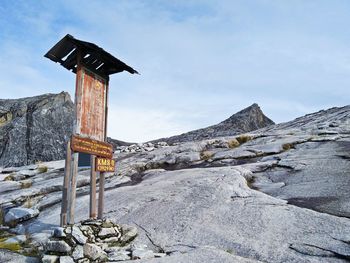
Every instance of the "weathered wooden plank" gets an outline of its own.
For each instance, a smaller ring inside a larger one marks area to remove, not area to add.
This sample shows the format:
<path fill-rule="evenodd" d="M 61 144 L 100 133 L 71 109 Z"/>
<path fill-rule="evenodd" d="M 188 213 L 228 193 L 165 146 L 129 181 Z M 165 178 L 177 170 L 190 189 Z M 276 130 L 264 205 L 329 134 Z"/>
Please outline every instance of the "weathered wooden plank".
<path fill-rule="evenodd" d="M 96 180 L 95 161 L 95 156 L 91 155 L 91 164 L 90 183 L 90 218 L 95 218 L 97 217 L 96 204 Z"/>
<path fill-rule="evenodd" d="M 67 216 L 68 196 L 68 192 L 70 192 L 70 186 L 69 181 L 71 169 L 71 154 L 70 141 L 68 141 L 66 151 L 65 170 L 63 185 L 62 198 L 61 212 L 60 223 L 61 228 L 67 224 Z"/>
<path fill-rule="evenodd" d="M 86 138 L 76 135 L 72 135 L 71 140 L 71 147 L 72 151 L 77 152 L 82 152 L 90 154 L 108 158 L 112 158 L 113 154 L 113 146 L 110 144 L 103 141 L 100 141 L 92 139 Z"/>
<path fill-rule="evenodd" d="M 77 49 L 74 50 L 74 51 L 70 53 L 66 59 L 65 59 L 63 63 L 62 61 L 62 66 L 63 66 L 68 69 L 70 69 L 76 65 L 77 57 Z"/>
<path fill-rule="evenodd" d="M 100 175 L 99 190 L 99 194 L 98 213 L 98 218 L 102 219 L 103 218 L 104 204 L 104 193 L 105 181 L 105 177 L 104 172 L 101 172 Z M 105 115 L 105 120 L 106 120 L 104 124 L 105 126 L 104 141 L 108 140 L 107 139 L 107 134 L 108 116 L 108 98 L 109 100 L 108 94 L 109 86 L 107 81 L 106 86 L 105 92 L 106 96 L 106 100 L 104 113 Z"/>
<path fill-rule="evenodd" d="M 104 113 L 106 101 L 106 80 L 94 73 L 83 67 L 82 71 L 83 77 L 82 75 L 83 83 L 82 81 L 83 89 L 81 101 L 81 110 L 79 118 L 80 121 L 79 134 L 97 140 L 104 141 L 105 125 L 105 113 Z"/>
<path fill-rule="evenodd" d="M 76 195 L 77 174 L 78 170 L 78 153 L 73 153 L 75 154 L 72 154 L 71 174 L 70 178 L 71 190 L 69 196 L 68 203 L 67 220 L 68 224 L 74 224 L 75 211 Z"/>
<path fill-rule="evenodd" d="M 105 179 L 105 175 L 102 171 L 100 174 L 99 185 L 99 191 L 98 208 L 98 218 L 101 219 L 103 218 L 104 204 L 104 193 Z"/>

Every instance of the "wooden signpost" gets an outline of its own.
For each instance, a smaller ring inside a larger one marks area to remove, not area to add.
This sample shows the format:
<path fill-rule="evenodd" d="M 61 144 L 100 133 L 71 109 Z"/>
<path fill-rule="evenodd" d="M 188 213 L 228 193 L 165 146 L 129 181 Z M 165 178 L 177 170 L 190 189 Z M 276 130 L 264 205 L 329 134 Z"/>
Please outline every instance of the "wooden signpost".
<path fill-rule="evenodd" d="M 78 168 L 78 152 L 91 154 L 90 198 L 90 218 L 96 218 L 96 172 L 100 172 L 99 187 L 98 212 L 97 217 L 102 219 L 104 206 L 104 192 L 105 172 L 114 172 L 115 162 L 112 158 L 113 154 L 112 146 L 106 142 L 107 134 L 108 98 L 109 75 L 125 71 L 133 74 L 138 72 L 102 49 L 93 43 L 83 41 L 76 39 L 70 35 L 67 35 L 62 39 L 44 55 L 53 61 L 61 64 L 62 66 L 76 74 L 75 109 L 76 116 L 74 121 L 73 134 L 67 145 L 67 149 L 65 171 L 63 186 L 61 216 L 61 227 L 67 224 L 74 224 L 74 218 L 76 195 L 76 184 Z"/>
<path fill-rule="evenodd" d="M 71 147 L 72 151 L 76 152 L 80 152 L 87 153 L 93 155 L 105 157 L 111 159 L 113 155 L 113 146 L 110 144 L 96 140 L 87 138 L 81 137 L 77 135 L 72 135 L 71 140 Z"/>

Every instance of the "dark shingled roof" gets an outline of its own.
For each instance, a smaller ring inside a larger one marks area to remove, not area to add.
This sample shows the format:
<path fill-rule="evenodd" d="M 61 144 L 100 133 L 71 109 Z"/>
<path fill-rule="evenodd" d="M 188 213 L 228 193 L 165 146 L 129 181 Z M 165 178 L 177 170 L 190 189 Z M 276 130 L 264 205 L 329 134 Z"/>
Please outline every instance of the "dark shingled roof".
<path fill-rule="evenodd" d="M 60 63 L 63 67 L 76 73 L 77 67 L 77 50 L 81 50 L 82 60 L 82 64 L 88 68 L 103 76 L 108 76 L 112 74 L 121 72 L 125 70 L 132 74 L 140 74 L 135 70 L 96 45 L 92 43 L 76 39 L 68 34 L 63 38 L 45 54 L 45 58 L 46 57 L 55 62 Z"/>

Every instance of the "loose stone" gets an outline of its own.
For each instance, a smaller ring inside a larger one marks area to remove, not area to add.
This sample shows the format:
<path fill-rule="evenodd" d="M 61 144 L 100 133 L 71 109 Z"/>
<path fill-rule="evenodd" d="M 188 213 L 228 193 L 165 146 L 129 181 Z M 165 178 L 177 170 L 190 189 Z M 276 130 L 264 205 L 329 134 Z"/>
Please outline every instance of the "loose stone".
<path fill-rule="evenodd" d="M 65 254 L 67 254 L 71 252 L 71 248 L 65 241 L 61 241 L 61 240 L 59 241 L 48 241 L 45 245 L 45 250 L 48 251 L 53 252 L 57 252 Z"/>
<path fill-rule="evenodd" d="M 72 235 L 77 242 L 79 244 L 84 245 L 86 243 L 87 239 L 87 237 L 83 235 L 83 234 L 79 228 L 75 226 L 73 226 L 72 229 Z"/>
<path fill-rule="evenodd" d="M 72 254 L 73 259 L 76 260 L 77 260 L 84 257 L 83 248 L 83 246 L 79 245 L 77 245 L 74 250 Z"/>
<path fill-rule="evenodd" d="M 42 263 L 58 263 L 58 261 L 59 257 L 54 255 L 44 255 L 42 259 Z"/>
<path fill-rule="evenodd" d="M 60 263 L 74 263 L 74 260 L 69 256 L 61 256 L 60 259 Z"/>
<path fill-rule="evenodd" d="M 107 259 L 107 254 L 98 246 L 94 244 L 86 243 L 83 248 L 83 250 L 84 256 L 92 260 L 99 260 L 101 261 Z"/>

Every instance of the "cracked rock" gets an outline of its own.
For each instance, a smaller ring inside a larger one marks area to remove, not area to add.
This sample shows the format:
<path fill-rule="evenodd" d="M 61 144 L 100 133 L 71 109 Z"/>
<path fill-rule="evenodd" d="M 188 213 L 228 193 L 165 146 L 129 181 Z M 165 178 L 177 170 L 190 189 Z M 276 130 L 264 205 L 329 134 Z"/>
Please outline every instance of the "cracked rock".
<path fill-rule="evenodd" d="M 61 256 L 60 259 L 60 263 L 74 263 L 74 260 L 69 256 Z"/>
<path fill-rule="evenodd" d="M 58 241 L 48 241 L 45 245 L 45 250 L 51 252 L 56 252 L 60 253 L 67 254 L 71 252 L 71 247 L 64 241 L 60 240 Z"/>
<path fill-rule="evenodd" d="M 103 251 L 100 247 L 94 244 L 88 243 L 86 243 L 83 248 L 83 250 L 84 256 L 92 260 L 106 261 L 107 259 L 107 253 Z"/>
<path fill-rule="evenodd" d="M 10 225 L 14 225 L 20 222 L 22 222 L 37 216 L 39 214 L 39 210 L 35 209 L 25 208 L 19 207 L 15 207 L 17 208 L 13 208 L 8 211 L 5 216 L 5 223 Z"/>
<path fill-rule="evenodd" d="M 77 242 L 79 244 L 84 245 L 86 243 L 87 239 L 86 235 L 85 237 L 84 235 L 78 227 L 74 226 L 72 228 L 72 233 L 71 233 L 74 238 Z"/>
<path fill-rule="evenodd" d="M 42 259 L 42 263 L 58 263 L 59 257 L 55 255 L 44 255 Z"/>
<path fill-rule="evenodd" d="M 77 245 L 74 249 L 72 255 L 73 259 L 76 260 L 77 260 L 84 257 L 83 248 L 83 246 L 79 245 Z"/>

